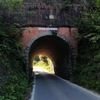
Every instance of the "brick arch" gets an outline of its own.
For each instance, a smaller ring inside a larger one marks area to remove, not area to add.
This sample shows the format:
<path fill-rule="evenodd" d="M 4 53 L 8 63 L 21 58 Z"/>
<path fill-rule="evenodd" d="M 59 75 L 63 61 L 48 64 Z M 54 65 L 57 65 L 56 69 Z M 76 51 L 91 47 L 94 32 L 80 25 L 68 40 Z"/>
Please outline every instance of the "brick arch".
<path fill-rule="evenodd" d="M 29 63 L 30 63 L 29 60 L 29 55 L 32 44 L 34 44 L 34 42 L 43 37 L 49 36 L 58 38 L 64 41 L 68 46 L 68 52 L 70 53 L 69 56 L 69 60 L 70 66 L 69 64 L 70 68 L 70 74 L 69 72 L 70 76 L 72 74 L 72 70 L 74 66 L 75 62 L 75 53 L 72 45 L 70 41 L 67 37 L 62 36 L 60 33 L 56 33 L 49 31 L 48 32 L 44 32 L 37 35 L 31 39 L 27 45 L 25 50 L 24 51 L 24 55 L 23 53 L 24 57 L 24 61 L 26 66 L 27 75 L 29 79 L 31 78 L 32 74 L 32 68 Z"/>

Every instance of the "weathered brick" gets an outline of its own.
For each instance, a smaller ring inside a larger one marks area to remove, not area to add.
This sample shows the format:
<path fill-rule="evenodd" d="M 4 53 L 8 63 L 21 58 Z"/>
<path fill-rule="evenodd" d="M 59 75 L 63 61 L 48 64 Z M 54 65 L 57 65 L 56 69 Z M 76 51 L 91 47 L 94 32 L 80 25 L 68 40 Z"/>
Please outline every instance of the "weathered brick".
<path fill-rule="evenodd" d="M 25 29 L 22 33 L 22 37 L 20 37 L 20 40 L 22 44 L 23 48 L 24 51 L 26 47 L 30 45 L 31 45 L 31 44 L 33 40 L 31 39 L 35 38 L 33 37 L 38 38 L 37 36 L 40 34 L 40 36 L 40 37 L 46 35 L 48 35 L 48 32 L 50 36 L 50 31 L 46 30 L 39 30 L 39 27 L 29 27 L 25 28 Z M 60 34 L 60 36 L 67 38 L 70 42 L 72 44 L 73 48 L 77 48 L 77 41 L 75 37 L 75 36 L 78 32 L 77 28 L 73 28 L 61 27 L 62 28 L 58 28 L 56 32 L 58 33 L 56 34 Z M 44 33 L 45 34 L 42 34 L 40 33 Z"/>

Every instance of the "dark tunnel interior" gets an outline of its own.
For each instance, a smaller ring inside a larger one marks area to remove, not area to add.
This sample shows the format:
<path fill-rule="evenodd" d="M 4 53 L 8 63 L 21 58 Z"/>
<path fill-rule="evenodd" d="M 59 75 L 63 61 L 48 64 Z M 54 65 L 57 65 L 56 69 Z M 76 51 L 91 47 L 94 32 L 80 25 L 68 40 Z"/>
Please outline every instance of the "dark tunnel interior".
<path fill-rule="evenodd" d="M 31 47 L 29 53 L 29 63 L 31 68 L 32 66 L 32 61 L 35 55 L 42 54 L 47 55 L 52 61 L 54 65 L 54 68 L 55 74 L 65 79 L 69 79 L 72 72 L 72 63 L 73 63 L 72 61 L 73 57 L 72 59 L 72 54 L 71 49 L 69 45 L 66 41 L 59 37 L 55 36 L 44 36 L 39 38 L 31 45 Z"/>

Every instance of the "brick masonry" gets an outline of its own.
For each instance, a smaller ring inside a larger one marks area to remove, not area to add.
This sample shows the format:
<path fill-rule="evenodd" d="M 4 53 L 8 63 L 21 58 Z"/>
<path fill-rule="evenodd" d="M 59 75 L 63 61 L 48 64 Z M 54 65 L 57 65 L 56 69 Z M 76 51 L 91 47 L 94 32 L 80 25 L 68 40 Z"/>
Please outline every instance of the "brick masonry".
<path fill-rule="evenodd" d="M 72 57 L 70 60 L 69 64 L 70 70 L 74 68 L 76 54 L 77 48 L 77 39 L 75 39 L 75 36 L 78 32 L 77 28 L 66 28 L 68 27 L 57 28 L 56 32 L 53 31 L 53 32 L 46 30 L 40 30 L 39 27 L 27 27 L 20 33 L 20 37 L 19 38 L 22 44 L 23 48 L 24 53 L 23 51 L 24 60 L 26 67 L 28 79 L 30 79 L 32 75 L 32 67 L 30 66 L 29 55 L 30 49 L 32 44 L 39 38 L 45 36 L 54 36 L 56 34 L 57 37 L 60 38 L 66 42 L 69 46 L 72 54 L 71 53 Z M 71 71 L 69 72 L 70 74 L 71 76 Z M 67 72 L 65 72 L 66 74 L 67 76 Z"/>
<path fill-rule="evenodd" d="M 28 44 L 32 39 L 33 38 L 37 36 L 42 33 L 47 32 L 49 31 L 47 30 L 39 30 L 39 27 L 26 27 L 25 29 L 21 34 L 20 38 L 19 38 L 22 44 L 23 48 L 23 50 L 25 50 Z M 75 39 L 75 36 L 78 32 L 77 28 L 73 28 L 61 27 L 62 28 L 58 28 L 56 32 L 58 33 L 56 34 L 60 34 L 60 36 L 64 37 L 69 40 L 71 44 L 73 47 L 73 48 L 77 49 L 77 39 Z"/>

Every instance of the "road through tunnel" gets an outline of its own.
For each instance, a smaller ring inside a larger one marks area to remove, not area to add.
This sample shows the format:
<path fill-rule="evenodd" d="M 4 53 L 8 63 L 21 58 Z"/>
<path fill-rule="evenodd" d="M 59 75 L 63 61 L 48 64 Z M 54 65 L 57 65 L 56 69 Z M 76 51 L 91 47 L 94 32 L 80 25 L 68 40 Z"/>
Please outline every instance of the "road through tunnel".
<path fill-rule="evenodd" d="M 27 67 L 26 65 L 28 74 L 30 77 L 32 74 L 32 64 L 33 60 L 36 55 L 41 55 L 39 54 L 45 55 L 49 57 L 53 63 L 54 69 L 55 74 L 65 79 L 69 79 L 72 73 L 72 71 L 74 63 L 74 56 L 73 52 L 74 54 L 70 41 L 68 39 L 63 37 L 58 34 L 57 35 L 53 35 L 51 31 L 50 33 L 51 34 L 47 33 L 48 34 L 44 33 L 45 35 L 42 34 L 42 35 L 36 37 L 36 38 L 34 37 L 29 44 L 31 45 L 28 45 L 26 52 L 28 52 L 27 55 Z"/>

